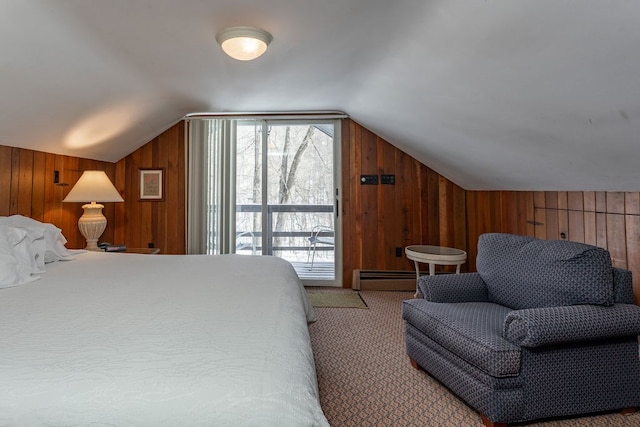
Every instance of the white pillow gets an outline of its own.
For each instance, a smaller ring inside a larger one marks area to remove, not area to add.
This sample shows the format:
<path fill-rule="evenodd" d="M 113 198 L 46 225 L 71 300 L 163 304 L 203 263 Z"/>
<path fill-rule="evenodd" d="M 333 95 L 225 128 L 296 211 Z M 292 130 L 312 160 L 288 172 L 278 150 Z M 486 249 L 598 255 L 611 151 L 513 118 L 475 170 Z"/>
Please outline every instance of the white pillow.
<path fill-rule="evenodd" d="M 2 227 L 7 227 L 15 236 L 19 236 L 20 240 L 13 245 L 13 255 L 18 261 L 28 267 L 31 274 L 45 273 L 45 257 L 46 247 L 43 228 L 39 227 L 18 226 L 18 227 L 2 225 Z"/>
<path fill-rule="evenodd" d="M 65 246 L 67 240 L 63 235 L 60 229 L 54 225 L 49 223 L 42 223 L 34 219 L 19 215 L 14 215 L 7 217 L 0 217 L 0 224 L 15 226 L 38 228 L 43 228 L 46 251 L 44 258 L 44 262 L 47 263 L 64 259 L 72 255 Z"/>
<path fill-rule="evenodd" d="M 29 262 L 20 261 L 15 254 L 13 249 L 17 246 L 24 245 L 24 242 L 29 239 L 27 230 L 0 225 L 0 288 L 12 287 L 33 281 L 41 278 L 37 275 L 31 275 L 32 267 Z"/>

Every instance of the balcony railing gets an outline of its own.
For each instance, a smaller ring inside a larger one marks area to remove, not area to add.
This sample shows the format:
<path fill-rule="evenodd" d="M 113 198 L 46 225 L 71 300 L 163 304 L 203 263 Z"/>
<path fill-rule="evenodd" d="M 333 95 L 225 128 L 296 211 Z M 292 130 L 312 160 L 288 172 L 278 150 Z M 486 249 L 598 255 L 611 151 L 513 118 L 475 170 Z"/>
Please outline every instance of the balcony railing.
<path fill-rule="evenodd" d="M 274 214 L 279 213 L 299 213 L 303 214 L 324 213 L 332 214 L 334 211 L 334 205 L 267 205 L 266 215 L 267 215 L 265 235 L 272 237 L 267 239 L 267 245 L 263 251 L 262 242 L 262 238 L 263 232 L 255 230 L 236 230 L 236 236 L 251 236 L 256 243 L 254 250 L 266 254 L 272 254 L 276 251 L 307 251 L 309 248 L 308 242 L 303 246 L 290 245 L 284 246 L 275 246 L 273 243 L 274 239 L 280 237 L 297 237 L 307 239 L 311 236 L 312 228 L 319 224 L 311 224 L 309 230 L 283 231 L 274 231 Z M 257 204 L 242 204 L 236 206 L 236 213 L 262 213 L 262 206 Z M 326 246 L 317 246 L 316 251 L 330 251 L 334 248 Z M 322 232 L 319 236 L 328 237 L 334 235 L 330 232 Z"/>

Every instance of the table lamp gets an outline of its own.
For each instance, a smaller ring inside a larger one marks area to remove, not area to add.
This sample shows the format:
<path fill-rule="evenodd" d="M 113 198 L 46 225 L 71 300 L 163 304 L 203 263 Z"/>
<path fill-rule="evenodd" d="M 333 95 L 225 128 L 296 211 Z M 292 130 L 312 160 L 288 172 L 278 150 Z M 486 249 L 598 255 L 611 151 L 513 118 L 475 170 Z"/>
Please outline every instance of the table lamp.
<path fill-rule="evenodd" d="M 85 249 L 91 251 L 99 251 L 97 244 L 98 240 L 106 228 L 107 222 L 106 217 L 102 214 L 103 205 L 96 202 L 122 202 L 124 201 L 104 171 L 84 171 L 80 178 L 62 202 L 90 202 L 82 206 L 84 212 L 78 222 L 78 227 L 82 235 L 85 237 L 87 245 Z"/>

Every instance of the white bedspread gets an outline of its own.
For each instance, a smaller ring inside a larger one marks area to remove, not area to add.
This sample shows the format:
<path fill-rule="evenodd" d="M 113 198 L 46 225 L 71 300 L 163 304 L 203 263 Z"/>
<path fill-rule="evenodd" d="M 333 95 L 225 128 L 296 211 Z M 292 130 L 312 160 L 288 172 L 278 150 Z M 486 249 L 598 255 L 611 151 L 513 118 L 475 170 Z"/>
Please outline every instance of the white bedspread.
<path fill-rule="evenodd" d="M 297 275 L 289 263 L 276 257 L 143 255 L 108 253 L 85 253 L 74 260 L 49 264 L 41 280 L 0 291 L 0 425 L 30 426 L 37 425 L 192 426 L 328 426 L 319 404 L 314 364 L 306 320 L 313 320 L 313 313 Z"/>

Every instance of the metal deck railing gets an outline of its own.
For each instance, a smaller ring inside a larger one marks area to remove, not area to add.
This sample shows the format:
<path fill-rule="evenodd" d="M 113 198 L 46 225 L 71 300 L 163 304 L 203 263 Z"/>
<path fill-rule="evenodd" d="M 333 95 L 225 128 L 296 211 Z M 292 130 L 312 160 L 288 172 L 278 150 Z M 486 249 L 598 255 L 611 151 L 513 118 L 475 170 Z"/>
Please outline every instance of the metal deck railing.
<path fill-rule="evenodd" d="M 318 213 L 333 215 L 334 205 L 267 205 L 265 234 L 273 238 L 267 239 L 266 248 L 263 248 L 262 241 L 263 232 L 251 230 L 236 230 L 237 248 L 245 252 L 268 254 L 274 254 L 290 261 L 302 280 L 333 280 L 335 276 L 335 265 L 317 254 L 312 268 L 311 259 L 307 257 L 310 243 L 309 238 L 313 234 L 311 230 L 273 231 L 273 213 L 311 214 Z M 249 204 L 236 205 L 236 213 L 259 213 L 262 209 L 261 205 Z M 294 238 L 295 245 L 274 245 L 274 239 L 281 238 Z M 316 252 L 335 251 L 334 247 L 322 245 L 316 245 Z M 334 233 L 322 231 L 318 236 L 322 237 L 331 237 Z M 301 260 L 306 258 L 306 262 Z"/>

